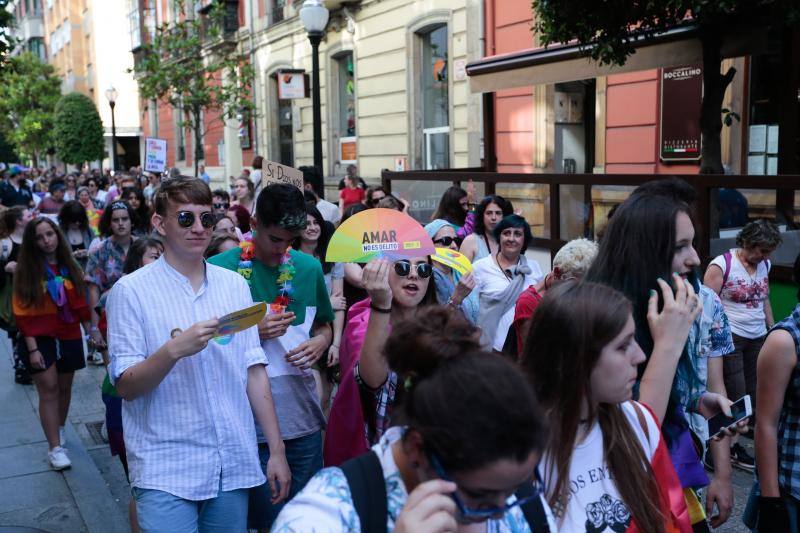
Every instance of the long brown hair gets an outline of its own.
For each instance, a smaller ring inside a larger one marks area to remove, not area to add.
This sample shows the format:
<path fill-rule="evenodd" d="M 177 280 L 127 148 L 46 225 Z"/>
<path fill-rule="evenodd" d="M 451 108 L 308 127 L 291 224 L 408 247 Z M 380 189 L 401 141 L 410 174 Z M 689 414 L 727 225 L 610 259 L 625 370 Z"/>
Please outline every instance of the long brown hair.
<path fill-rule="evenodd" d="M 590 377 L 603 349 L 622 331 L 631 315 L 631 304 L 621 292 L 597 283 L 566 281 L 549 290 L 536 309 L 522 359 L 522 364 L 549 416 L 551 432 L 547 448 L 548 456 L 546 487 L 550 505 L 555 509 L 566 507 L 570 494 L 569 470 L 581 419 L 581 405 L 591 397 Z M 667 519 L 661 509 L 660 493 L 648 458 L 619 404 L 600 403 L 595 410 L 589 400 L 588 428 L 598 420 L 603 435 L 604 457 L 622 499 L 640 531 L 664 532 Z M 557 475 L 558 479 L 553 487 L 552 477 Z M 644 464 L 644 468 L 631 467 Z"/>
<path fill-rule="evenodd" d="M 58 246 L 56 250 L 56 261 L 59 267 L 63 266 L 67 268 L 69 277 L 79 295 L 85 293 L 85 283 L 83 279 L 83 271 L 73 257 L 71 250 L 63 234 L 57 224 L 49 218 L 39 217 L 29 223 L 24 231 L 23 238 L 13 279 L 13 292 L 23 307 L 40 307 L 43 303 L 44 292 L 42 283 L 45 277 L 45 256 L 38 246 L 36 240 L 36 230 L 40 224 L 49 224 L 58 237 Z"/>

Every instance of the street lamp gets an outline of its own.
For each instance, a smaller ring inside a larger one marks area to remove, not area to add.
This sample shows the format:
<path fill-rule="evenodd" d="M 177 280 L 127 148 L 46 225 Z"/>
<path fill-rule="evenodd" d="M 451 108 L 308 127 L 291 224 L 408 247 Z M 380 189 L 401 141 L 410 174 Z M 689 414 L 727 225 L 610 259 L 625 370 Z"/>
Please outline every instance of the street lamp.
<path fill-rule="evenodd" d="M 314 165 L 318 170 L 324 177 L 323 166 L 321 128 L 321 109 L 318 50 L 329 16 L 329 11 L 324 5 L 323 0 L 305 0 L 299 14 L 301 20 L 308 34 L 312 49 L 312 78 L 313 140 Z"/>
<path fill-rule="evenodd" d="M 105 95 L 108 101 L 111 110 L 112 130 L 112 168 L 116 173 L 117 167 L 116 131 L 115 126 L 115 105 L 118 94 L 117 90 L 112 85 L 105 91 Z"/>

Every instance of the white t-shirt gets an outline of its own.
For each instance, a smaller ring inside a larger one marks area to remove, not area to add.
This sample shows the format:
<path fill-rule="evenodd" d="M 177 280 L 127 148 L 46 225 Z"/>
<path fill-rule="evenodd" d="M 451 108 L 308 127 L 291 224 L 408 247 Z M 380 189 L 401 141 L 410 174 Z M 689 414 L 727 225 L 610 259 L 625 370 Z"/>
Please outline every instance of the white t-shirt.
<path fill-rule="evenodd" d="M 766 335 L 767 331 L 764 304 L 769 295 L 769 285 L 768 276 L 770 267 L 766 261 L 759 262 L 755 275 L 751 276 L 737 256 L 736 249 L 731 249 L 730 271 L 720 293 L 720 297 L 727 315 L 732 333 L 745 338 L 752 339 Z M 710 263 L 719 267 L 724 274 L 726 267 L 724 255 L 719 255 Z"/>
<path fill-rule="evenodd" d="M 564 532 L 592 531 L 601 532 L 625 531 L 630 524 L 631 516 L 622 500 L 611 477 L 610 469 L 604 458 L 603 437 L 599 423 L 596 422 L 585 439 L 574 448 L 570 468 L 570 497 L 565 508 L 556 506 L 553 510 L 559 531 Z M 648 410 L 640 404 L 640 408 L 648 426 L 648 435 L 643 430 L 632 402 L 626 402 L 620 406 L 626 416 L 646 455 L 651 462 L 658 446 L 661 434 L 658 425 Z M 558 477 L 555 471 L 550 478 L 549 454 L 545 453 L 539 465 L 539 472 L 547 487 L 555 487 Z"/>
<path fill-rule="evenodd" d="M 473 276 L 476 284 L 475 289 L 480 297 L 500 294 L 509 286 L 510 281 L 497 264 L 494 256 L 490 255 L 477 261 L 473 265 Z M 508 331 L 513 322 L 516 297 L 507 310 L 503 315 L 494 336 L 492 348 L 497 351 L 502 351 Z M 533 260 L 528 260 L 527 263 L 532 273 L 526 276 L 521 290 L 540 281 L 543 277 L 539 264 Z M 481 298 L 481 306 L 484 303 Z"/>
<path fill-rule="evenodd" d="M 324 220 L 330 222 L 335 225 L 339 223 L 341 216 L 338 206 L 328 201 L 320 198 L 316 205 L 316 207 L 320 212 Z"/>

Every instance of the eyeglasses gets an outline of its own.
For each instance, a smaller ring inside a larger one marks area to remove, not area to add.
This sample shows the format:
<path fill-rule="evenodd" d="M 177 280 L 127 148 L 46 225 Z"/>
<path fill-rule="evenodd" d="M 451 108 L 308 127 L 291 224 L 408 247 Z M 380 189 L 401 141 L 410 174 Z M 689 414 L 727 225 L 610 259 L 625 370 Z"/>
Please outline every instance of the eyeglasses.
<path fill-rule="evenodd" d="M 394 269 L 396 274 L 401 277 L 408 277 L 411 271 L 411 263 L 407 260 L 401 260 L 394 263 Z M 432 274 L 432 266 L 427 263 L 419 263 L 415 265 L 416 267 L 416 272 L 418 277 L 424 279 L 430 277 Z"/>
<path fill-rule="evenodd" d="M 194 225 L 196 217 L 194 212 L 190 211 L 179 211 L 176 216 L 179 225 L 183 228 L 190 228 Z M 209 210 L 201 213 L 199 217 L 202 227 L 206 229 L 212 228 L 215 224 L 215 217 Z"/>
<path fill-rule="evenodd" d="M 483 521 L 493 517 L 503 515 L 514 507 L 524 505 L 537 498 L 539 498 L 542 492 L 543 484 L 538 472 L 538 469 L 534 469 L 534 475 L 532 480 L 524 484 L 518 489 L 529 489 L 524 491 L 525 496 L 501 507 L 473 509 L 466 505 L 456 491 L 450 494 L 460 513 L 463 518 L 475 521 Z M 429 452 L 428 457 L 437 475 L 443 480 L 455 483 L 447 474 L 435 454 Z M 525 487 L 529 482 L 533 487 Z"/>
<path fill-rule="evenodd" d="M 456 237 L 446 236 L 432 241 L 436 244 L 440 244 L 446 247 L 448 247 L 455 242 L 456 242 Z"/>
<path fill-rule="evenodd" d="M 214 203 L 213 206 L 214 209 L 227 209 L 230 207 L 230 203 Z"/>

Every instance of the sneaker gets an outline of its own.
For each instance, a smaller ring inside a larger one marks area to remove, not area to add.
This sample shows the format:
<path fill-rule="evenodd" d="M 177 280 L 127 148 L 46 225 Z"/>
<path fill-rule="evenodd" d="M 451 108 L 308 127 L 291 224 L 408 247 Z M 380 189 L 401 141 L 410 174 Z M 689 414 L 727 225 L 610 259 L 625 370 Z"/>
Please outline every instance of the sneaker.
<path fill-rule="evenodd" d="M 66 442 L 65 434 L 65 430 L 64 426 L 60 426 L 59 429 L 59 443 L 62 448 L 65 444 Z"/>
<path fill-rule="evenodd" d="M 48 454 L 48 458 L 52 469 L 57 470 L 63 470 L 71 467 L 71 462 L 68 457 L 66 453 L 66 449 L 60 446 L 59 446 L 52 449 Z"/>
<path fill-rule="evenodd" d="M 712 473 L 715 471 L 714 466 L 712 454 L 711 455 L 710 450 L 708 450 L 705 454 L 703 461 L 703 466 L 704 464 L 705 469 Z"/>
<path fill-rule="evenodd" d="M 92 365 L 99 366 L 104 365 L 103 357 L 101 353 L 97 351 L 92 351 L 87 357 L 87 362 Z"/>
<path fill-rule="evenodd" d="M 755 460 L 741 444 L 737 443 L 731 447 L 730 452 L 731 460 L 734 465 L 748 471 L 754 471 L 755 467 Z"/>

